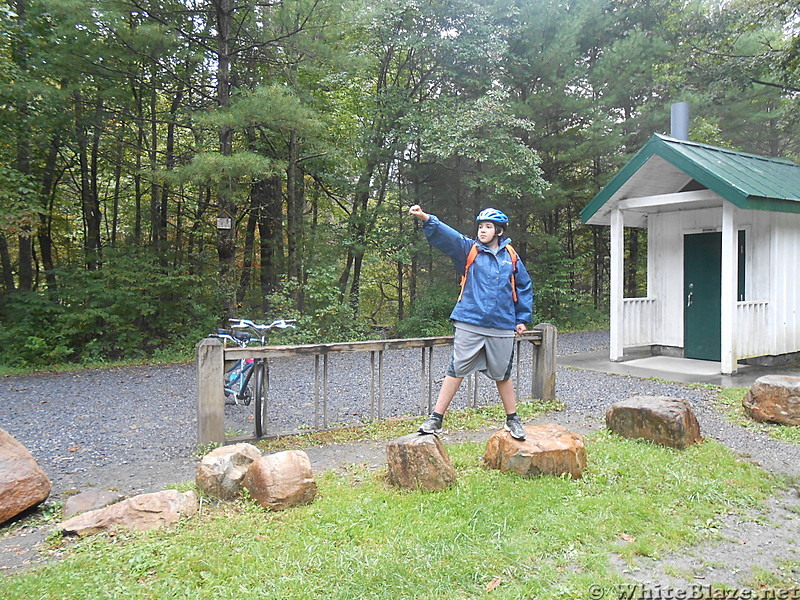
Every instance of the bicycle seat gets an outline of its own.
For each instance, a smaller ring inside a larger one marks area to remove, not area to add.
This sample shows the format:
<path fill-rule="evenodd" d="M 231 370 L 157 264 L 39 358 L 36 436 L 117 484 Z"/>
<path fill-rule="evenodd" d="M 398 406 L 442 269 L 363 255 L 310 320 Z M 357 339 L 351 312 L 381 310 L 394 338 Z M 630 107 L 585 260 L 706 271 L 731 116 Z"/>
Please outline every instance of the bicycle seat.
<path fill-rule="evenodd" d="M 232 333 L 232 337 L 236 339 L 245 342 L 249 342 L 252 337 L 250 333 L 244 332 L 235 331 Z"/>

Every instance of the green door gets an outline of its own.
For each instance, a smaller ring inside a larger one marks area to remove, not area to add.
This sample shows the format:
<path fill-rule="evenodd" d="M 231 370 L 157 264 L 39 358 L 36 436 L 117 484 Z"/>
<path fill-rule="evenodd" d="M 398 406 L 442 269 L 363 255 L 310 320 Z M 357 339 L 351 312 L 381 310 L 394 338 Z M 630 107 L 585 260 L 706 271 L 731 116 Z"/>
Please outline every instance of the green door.
<path fill-rule="evenodd" d="M 690 358 L 717 361 L 721 361 L 721 266 L 722 234 L 718 232 L 713 233 L 691 234 L 684 236 L 684 357 Z"/>

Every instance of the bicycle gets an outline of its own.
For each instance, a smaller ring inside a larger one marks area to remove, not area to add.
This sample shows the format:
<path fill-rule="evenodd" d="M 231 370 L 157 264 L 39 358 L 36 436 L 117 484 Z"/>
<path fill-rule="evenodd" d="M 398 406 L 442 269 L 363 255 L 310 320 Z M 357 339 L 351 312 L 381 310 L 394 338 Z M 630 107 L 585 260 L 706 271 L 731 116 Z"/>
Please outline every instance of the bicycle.
<path fill-rule="evenodd" d="M 266 381 L 265 359 L 246 358 L 233 361 L 232 365 L 225 370 L 223 384 L 226 405 L 236 405 L 249 406 L 254 399 L 255 427 L 255 437 L 261 437 L 263 433 Z M 284 319 L 276 320 L 269 324 L 259 324 L 249 320 L 237 318 L 229 320 L 232 324 L 230 329 L 220 328 L 210 336 L 234 343 L 240 347 L 246 347 L 255 342 L 262 346 L 266 345 L 266 336 L 274 330 L 294 328 L 295 319 Z"/>

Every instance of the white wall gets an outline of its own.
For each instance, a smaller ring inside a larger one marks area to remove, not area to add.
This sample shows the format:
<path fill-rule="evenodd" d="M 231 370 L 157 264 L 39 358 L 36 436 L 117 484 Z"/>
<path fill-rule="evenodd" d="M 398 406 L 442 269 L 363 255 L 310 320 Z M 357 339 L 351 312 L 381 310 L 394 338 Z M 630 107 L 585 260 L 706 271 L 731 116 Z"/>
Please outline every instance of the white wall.
<path fill-rule="evenodd" d="M 656 332 L 657 344 L 683 348 L 683 316 L 684 304 L 683 281 L 683 239 L 685 234 L 721 231 L 722 208 L 708 208 L 704 209 L 649 214 L 648 219 L 648 297 L 657 298 L 659 306 Z M 789 279 L 788 274 L 782 270 L 797 263 L 795 257 L 800 257 L 800 218 L 786 219 L 788 215 L 763 211 L 744 211 L 736 209 L 735 214 L 736 228 L 746 230 L 746 279 L 745 294 L 748 301 L 769 300 L 778 291 L 771 287 L 777 279 Z M 793 276 L 791 291 L 780 285 L 780 294 L 794 296 L 793 310 L 780 321 L 788 322 L 790 315 L 797 321 L 797 301 L 800 297 L 800 277 Z M 758 347 L 774 346 L 774 326 L 771 322 L 768 331 L 760 331 L 760 336 L 767 336 Z M 782 233 L 770 243 L 770 228 L 776 220 L 787 225 L 779 229 Z M 793 259 L 771 262 L 771 255 L 793 257 Z M 795 326 L 795 340 L 800 342 L 800 334 Z M 776 254 L 778 244 L 783 248 L 780 254 Z M 749 331 L 747 339 L 752 339 Z"/>
<path fill-rule="evenodd" d="M 770 271 L 771 316 L 772 322 L 774 354 L 782 354 L 800 351 L 800 316 L 798 312 L 800 300 L 800 274 L 798 274 L 798 263 L 800 263 L 800 215 L 784 213 L 771 213 L 774 217 L 774 232 L 771 245 L 773 259 Z"/>

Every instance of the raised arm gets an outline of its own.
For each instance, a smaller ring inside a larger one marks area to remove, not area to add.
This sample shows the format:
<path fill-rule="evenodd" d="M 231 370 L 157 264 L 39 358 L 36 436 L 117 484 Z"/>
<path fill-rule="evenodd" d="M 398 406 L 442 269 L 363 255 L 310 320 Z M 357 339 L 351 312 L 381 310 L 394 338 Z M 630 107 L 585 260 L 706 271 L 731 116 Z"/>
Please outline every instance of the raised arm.
<path fill-rule="evenodd" d="M 419 205 L 415 205 L 409 208 L 409 214 L 424 222 L 428 220 L 430 216 L 425 212 L 422 209 Z"/>

